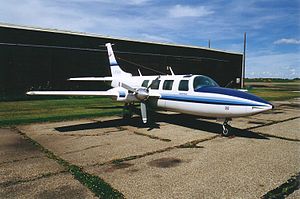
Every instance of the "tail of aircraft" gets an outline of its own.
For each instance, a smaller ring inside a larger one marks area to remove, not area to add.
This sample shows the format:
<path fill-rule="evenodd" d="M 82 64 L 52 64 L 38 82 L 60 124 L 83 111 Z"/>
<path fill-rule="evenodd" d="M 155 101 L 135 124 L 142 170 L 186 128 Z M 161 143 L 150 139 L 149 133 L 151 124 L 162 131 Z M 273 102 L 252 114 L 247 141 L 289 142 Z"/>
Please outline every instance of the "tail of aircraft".
<path fill-rule="evenodd" d="M 122 70 L 120 67 L 117 62 L 112 48 L 112 44 L 110 43 L 106 43 L 105 45 L 107 48 L 108 55 L 109 59 L 109 61 L 111 72 L 112 77 L 130 77 L 133 75 L 130 73 L 128 73 Z"/>

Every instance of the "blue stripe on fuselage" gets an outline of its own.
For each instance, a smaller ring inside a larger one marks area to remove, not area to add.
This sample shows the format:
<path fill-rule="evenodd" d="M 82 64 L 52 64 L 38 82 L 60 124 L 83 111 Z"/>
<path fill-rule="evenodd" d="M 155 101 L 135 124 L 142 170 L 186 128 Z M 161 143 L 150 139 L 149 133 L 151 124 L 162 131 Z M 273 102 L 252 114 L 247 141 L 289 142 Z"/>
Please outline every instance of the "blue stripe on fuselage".
<path fill-rule="evenodd" d="M 245 99 L 262 103 L 270 105 L 272 105 L 272 104 L 263 99 L 251 94 L 240 91 L 233 89 L 218 87 L 213 87 L 205 86 L 207 87 L 202 87 L 194 91 L 199 93 L 203 92 L 204 93 L 212 93 L 225 95 L 242 98 Z"/>
<path fill-rule="evenodd" d="M 182 101 L 186 102 L 203 103 L 207 104 L 224 105 L 229 105 L 248 106 L 265 106 L 263 105 L 254 103 L 238 101 L 236 100 L 215 98 L 209 97 L 198 96 L 182 95 L 183 96 L 177 95 L 161 95 L 161 99 L 175 101 Z"/>

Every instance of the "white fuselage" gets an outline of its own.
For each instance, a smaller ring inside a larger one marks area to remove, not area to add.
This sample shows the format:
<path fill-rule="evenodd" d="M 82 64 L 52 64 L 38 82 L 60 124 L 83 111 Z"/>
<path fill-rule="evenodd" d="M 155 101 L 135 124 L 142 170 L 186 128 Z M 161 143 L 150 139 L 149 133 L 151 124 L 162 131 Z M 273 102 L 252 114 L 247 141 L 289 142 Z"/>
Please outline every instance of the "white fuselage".
<path fill-rule="evenodd" d="M 195 78 L 200 76 L 192 75 L 166 75 L 159 78 L 160 83 L 157 89 L 149 88 L 149 93 L 160 95 L 160 98 L 149 100 L 149 104 L 160 109 L 206 117 L 221 118 L 231 118 L 251 115 L 272 109 L 272 105 L 269 103 L 259 98 L 249 94 L 236 90 L 218 87 L 204 87 L 203 90 L 194 88 L 194 82 Z M 145 80 L 149 80 L 148 84 L 142 86 L 146 87 L 159 76 L 133 76 L 129 78 L 125 77 L 121 79 L 122 82 L 127 84 L 134 88 L 140 88 Z M 119 86 L 119 79 L 117 79 L 112 81 L 111 85 L 117 89 L 119 93 L 118 101 L 123 101 L 128 103 L 136 101 L 140 101 L 134 96 L 136 95 Z M 180 83 L 183 79 L 188 81 L 188 88 L 180 89 Z M 165 86 L 165 81 L 172 82 L 171 91 L 169 86 Z"/>

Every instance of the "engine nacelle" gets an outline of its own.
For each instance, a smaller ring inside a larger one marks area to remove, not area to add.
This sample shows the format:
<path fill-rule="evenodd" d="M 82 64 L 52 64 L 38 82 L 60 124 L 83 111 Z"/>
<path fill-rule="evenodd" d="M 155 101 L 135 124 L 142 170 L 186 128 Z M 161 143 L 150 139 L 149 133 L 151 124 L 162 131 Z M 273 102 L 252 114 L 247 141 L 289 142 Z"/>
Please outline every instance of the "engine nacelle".
<path fill-rule="evenodd" d="M 123 95 L 124 94 L 120 94 L 117 98 L 116 100 L 122 102 L 129 103 L 134 102 L 138 102 L 140 101 L 136 96 L 135 94 L 127 92 L 127 93 Z"/>
<path fill-rule="evenodd" d="M 147 89 L 143 88 L 139 88 L 137 91 L 137 93 L 135 93 L 136 98 L 141 101 L 144 101 L 148 99 L 149 95 L 149 93 Z"/>

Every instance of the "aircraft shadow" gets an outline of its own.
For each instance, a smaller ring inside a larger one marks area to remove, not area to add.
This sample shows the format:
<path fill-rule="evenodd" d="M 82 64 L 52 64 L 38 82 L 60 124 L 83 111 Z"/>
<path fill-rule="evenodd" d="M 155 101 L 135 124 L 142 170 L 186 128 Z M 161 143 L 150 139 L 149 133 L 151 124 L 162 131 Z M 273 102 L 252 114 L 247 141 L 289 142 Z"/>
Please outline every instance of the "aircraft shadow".
<path fill-rule="evenodd" d="M 211 121 L 203 120 L 199 117 L 198 118 L 194 116 L 182 114 L 174 114 L 170 115 L 166 114 L 154 113 L 153 120 L 154 120 L 167 123 L 185 127 L 197 130 L 205 131 L 211 133 L 217 134 L 221 134 L 222 129 L 222 125 L 218 123 L 215 122 L 215 118 L 211 123 Z M 232 127 L 230 130 L 232 134 L 233 135 L 237 137 L 251 138 L 256 139 L 269 139 L 269 138 L 248 130 Z"/>
<path fill-rule="evenodd" d="M 66 132 L 97 129 L 113 127 L 132 126 L 137 128 L 141 128 L 146 129 L 150 131 L 154 129 L 160 129 L 160 125 L 159 122 L 165 122 L 165 123 L 177 125 L 197 130 L 205 131 L 211 133 L 217 134 L 221 134 L 222 129 L 222 125 L 214 122 L 206 121 L 200 119 L 193 116 L 181 114 L 170 114 L 152 113 L 149 116 L 151 119 L 146 125 L 142 123 L 140 117 L 134 117 L 128 120 L 120 119 L 115 119 L 103 121 L 74 125 L 58 127 L 54 129 L 62 133 Z M 237 137 L 251 138 L 254 139 L 269 139 L 269 138 L 248 130 L 240 129 L 232 127 L 231 130 L 232 134 Z"/>

